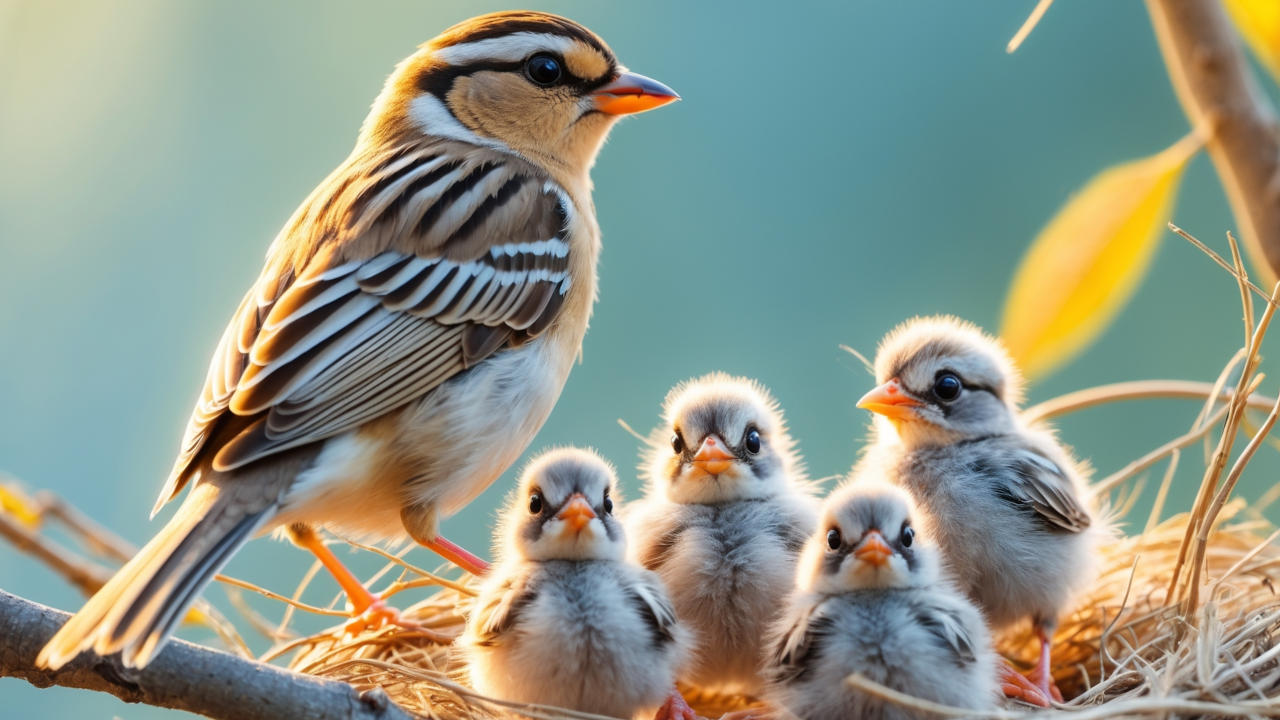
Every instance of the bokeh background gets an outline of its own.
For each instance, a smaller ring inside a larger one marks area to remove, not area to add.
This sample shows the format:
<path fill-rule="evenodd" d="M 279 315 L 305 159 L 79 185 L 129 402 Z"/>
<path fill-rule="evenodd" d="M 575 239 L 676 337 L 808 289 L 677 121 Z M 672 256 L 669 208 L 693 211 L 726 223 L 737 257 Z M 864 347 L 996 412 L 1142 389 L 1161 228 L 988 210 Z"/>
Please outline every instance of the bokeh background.
<path fill-rule="evenodd" d="M 1104 166 L 1161 150 L 1187 132 L 1140 2 L 1058 3 L 1016 56 L 1003 48 L 1034 2 L 897 2 L 600 3 L 583 0 L 540 4 L 597 30 L 631 68 L 662 80 L 684 94 L 680 104 L 621 123 L 597 163 L 595 197 L 604 236 L 600 297 L 580 364 L 532 450 L 565 442 L 596 446 L 620 467 L 629 496 L 638 495 L 637 443 L 615 420 L 649 431 L 667 388 L 684 378 L 719 369 L 760 378 L 781 400 L 814 477 L 838 476 L 854 461 L 868 418 L 852 406 L 871 378 L 839 343 L 872 353 L 881 334 L 913 314 L 949 312 L 994 328 L 1014 265 L 1032 237 L 1071 191 Z M 225 2 L 0 0 L 0 468 L 30 487 L 53 490 L 134 542 L 143 543 L 160 524 L 146 521 L 218 336 L 244 290 L 256 275 L 267 244 L 297 204 L 348 153 L 361 119 L 393 64 L 440 30 L 466 17 L 506 6 L 489 2 Z M 1031 389 L 1033 401 L 1098 383 L 1149 377 L 1211 379 L 1241 341 L 1234 281 L 1170 233 L 1138 296 L 1089 353 Z M 1188 427 L 1197 406 L 1165 400 L 1104 408 L 1063 419 L 1062 435 L 1105 474 Z M 89 693 L 39 689 L 0 679 L 0 717 L 158 717 L 176 715 Z M 1200 156 L 1186 174 L 1174 220 L 1220 249 L 1233 222 L 1209 162 Z M 259 539 L 234 559 L 229 572 L 288 593 L 310 562 L 286 543 Z M 5 547 L 0 550 L 0 589 L 72 610 L 82 598 L 51 572 Z M 484 548 L 493 510 L 511 483 L 511 473 L 443 528 L 452 539 Z M 1240 493 L 1254 498 L 1274 481 L 1278 455 L 1268 449 L 1243 482 Z M 1170 508 L 1186 507 L 1199 478 L 1192 459 L 1173 491 Z M 356 556 L 362 572 L 381 564 Z"/>

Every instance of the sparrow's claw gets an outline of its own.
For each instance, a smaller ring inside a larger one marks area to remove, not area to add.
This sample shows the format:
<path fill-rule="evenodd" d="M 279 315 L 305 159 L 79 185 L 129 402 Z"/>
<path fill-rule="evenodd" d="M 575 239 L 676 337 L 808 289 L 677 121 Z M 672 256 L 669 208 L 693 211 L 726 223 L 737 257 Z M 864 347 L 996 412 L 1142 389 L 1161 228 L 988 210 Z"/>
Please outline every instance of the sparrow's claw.
<path fill-rule="evenodd" d="M 1039 707 L 1047 708 L 1051 706 L 1049 699 L 1046 693 L 1011 666 L 1007 661 L 1003 661 L 1000 666 L 1001 689 L 1006 697 L 1021 701 Z"/>
<path fill-rule="evenodd" d="M 655 715 L 655 720 L 697 720 L 697 715 L 684 699 L 678 689 L 673 687 L 666 700 Z"/>
<path fill-rule="evenodd" d="M 344 632 L 348 635 L 354 635 L 368 631 L 380 629 L 388 625 L 393 625 L 406 630 L 420 630 L 422 626 L 415 622 L 402 617 L 401 613 L 398 609 L 387 604 L 383 599 L 375 597 L 364 611 L 354 615 L 344 626 Z"/>

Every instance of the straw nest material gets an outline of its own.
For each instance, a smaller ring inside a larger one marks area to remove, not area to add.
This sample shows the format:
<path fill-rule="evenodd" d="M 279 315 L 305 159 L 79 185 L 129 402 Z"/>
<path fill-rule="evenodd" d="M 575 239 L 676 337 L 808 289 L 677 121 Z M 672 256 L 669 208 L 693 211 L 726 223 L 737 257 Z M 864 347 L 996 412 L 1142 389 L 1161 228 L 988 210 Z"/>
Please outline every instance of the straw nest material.
<path fill-rule="evenodd" d="M 1280 533 L 1260 513 L 1272 496 L 1250 506 L 1228 496 L 1275 421 L 1277 408 L 1258 426 L 1251 426 L 1247 410 L 1272 405 L 1253 394 L 1263 377 L 1257 372 L 1260 345 L 1276 305 L 1276 294 L 1266 295 L 1249 283 L 1236 255 L 1231 264 L 1188 236 L 1236 278 L 1245 308 L 1245 342 L 1213 385 L 1204 384 L 1201 392 L 1208 400 L 1189 433 L 1136 460 L 1128 469 L 1094 484 L 1100 497 L 1166 457 L 1170 462 L 1147 527 L 1139 534 L 1118 538 L 1102 549 L 1098 580 L 1079 600 L 1054 637 L 1055 678 L 1069 702 L 1048 712 L 1012 705 L 992 717 L 1071 715 L 1079 718 L 1280 716 L 1280 600 L 1275 586 L 1280 567 L 1280 549 L 1272 543 Z M 494 717 L 512 712 L 535 718 L 587 717 L 570 711 L 508 704 L 482 696 L 467 687 L 465 667 L 448 643 L 460 634 L 473 597 L 473 583 L 467 579 L 440 590 L 405 613 L 425 626 L 424 633 L 390 629 L 344 637 L 340 628 L 295 641 L 277 651 L 296 670 L 346 681 L 360 688 L 380 686 L 409 712 L 444 720 Z M 1207 453 L 1202 485 L 1192 509 L 1164 520 L 1158 520 L 1182 449 L 1216 431 L 1217 446 Z M 1070 404 L 1055 400 L 1029 412 L 1042 417 L 1116 399 L 1162 395 L 1162 388 L 1129 384 Z M 712 717 L 748 706 L 748 699 L 706 696 L 688 687 L 690 701 L 703 716 Z M 1031 663 L 1035 648 L 1028 628 L 998 638 L 1001 651 L 1015 662 Z M 1110 498 L 1113 514 L 1122 514 L 1137 492 L 1132 490 L 1128 499 Z M 894 693 L 855 676 L 849 682 L 890 697 Z M 1235 439 L 1248 429 L 1253 439 L 1231 459 Z M 1186 383 L 1163 387 L 1163 395 L 1188 396 Z M 1254 319 L 1254 295 L 1260 295 L 1265 309 Z M 906 697 L 897 701 L 921 705 Z"/>
<path fill-rule="evenodd" d="M 1177 603 L 1167 603 L 1170 582 L 1190 515 L 1173 516 L 1138 536 L 1119 539 L 1104 549 L 1101 575 L 1057 631 L 1054 647 L 1057 683 L 1070 700 L 1063 716 L 1090 705 L 1089 718 L 1163 714 L 1218 716 L 1280 716 L 1280 599 L 1273 584 L 1280 573 L 1280 549 L 1266 542 L 1275 529 L 1236 500 L 1226 506 L 1208 540 L 1206 577 L 1212 578 L 1190 618 Z M 514 707 L 523 715 L 542 718 L 584 717 L 579 713 L 507 705 L 481 696 L 467 687 L 464 667 L 447 642 L 461 632 L 473 596 L 447 587 L 405 612 L 439 636 L 388 629 L 344 638 L 339 628 L 291 643 L 293 669 L 342 680 L 361 688 L 381 687 L 409 712 L 443 720 L 495 717 Z M 701 715 L 712 717 L 747 706 L 746 699 L 700 695 L 695 691 L 688 696 Z M 1035 649 L 1028 632 L 1001 638 L 1001 649 L 1009 656 L 1030 663 Z"/>

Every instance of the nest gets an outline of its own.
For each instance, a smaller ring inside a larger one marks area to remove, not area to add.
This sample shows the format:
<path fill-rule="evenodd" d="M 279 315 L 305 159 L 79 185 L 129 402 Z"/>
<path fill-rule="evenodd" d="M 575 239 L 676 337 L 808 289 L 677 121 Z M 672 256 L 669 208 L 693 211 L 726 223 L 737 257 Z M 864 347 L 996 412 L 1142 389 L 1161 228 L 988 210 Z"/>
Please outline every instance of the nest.
<path fill-rule="evenodd" d="M 1188 512 L 1170 518 L 1136 536 L 1118 539 L 1104 549 L 1099 577 L 1058 629 L 1054 644 L 1057 683 L 1070 700 L 1065 709 L 1038 714 L 1073 714 L 1081 707 L 1094 706 L 1088 717 L 1118 717 L 1168 714 L 1228 717 L 1280 715 L 1280 599 L 1273 583 L 1280 570 L 1280 549 L 1270 543 L 1276 538 L 1275 528 L 1239 499 L 1226 505 L 1208 536 L 1205 577 L 1211 578 L 1192 613 L 1169 590 L 1192 516 Z M 581 718 L 586 714 L 503 702 L 484 697 L 467 687 L 463 663 L 448 643 L 461 632 L 473 598 L 468 580 L 457 589 L 445 588 L 407 610 L 405 615 L 422 623 L 432 633 L 417 633 L 388 629 L 351 636 L 336 628 L 289 644 L 277 652 L 293 652 L 290 668 L 344 681 L 363 689 L 380 687 L 409 712 L 437 719 L 494 718 L 511 711 L 534 718 Z M 688 698 L 700 715 L 713 717 L 749 706 L 747 698 L 709 695 L 688 687 Z M 1033 662 L 1035 647 L 1028 632 L 999 637 L 1000 650 L 1010 658 Z"/>
<path fill-rule="evenodd" d="M 1249 282 L 1234 246 L 1231 263 L 1187 237 L 1236 277 L 1245 309 L 1247 342 L 1212 384 L 1122 384 L 1055 400 L 1027 411 L 1038 419 L 1114 400 L 1138 397 L 1200 394 L 1207 401 L 1188 433 L 1135 460 L 1129 467 L 1094 484 L 1102 498 L 1157 462 L 1169 461 L 1150 519 L 1142 533 L 1116 539 L 1102 549 L 1099 576 L 1060 625 L 1054 639 L 1055 679 L 1069 701 L 1048 712 L 1012 705 L 992 717 L 1068 715 L 1093 718 L 1156 716 L 1239 717 L 1280 716 L 1280 599 L 1273 584 L 1280 569 L 1280 549 L 1272 544 L 1280 533 L 1261 513 L 1273 496 L 1251 505 L 1228 496 L 1275 421 L 1279 405 L 1257 396 L 1259 347 L 1276 306 L 1277 292 L 1267 296 Z M 290 668 L 367 688 L 380 687 L 409 712 L 440 719 L 487 718 L 514 713 L 534 718 L 582 718 L 582 713 L 502 702 L 467 688 L 465 666 L 449 643 L 461 633 L 473 596 L 473 584 L 464 578 L 407 610 L 406 615 L 422 623 L 428 632 L 416 633 L 387 629 L 348 637 L 338 628 L 290 643 L 276 653 L 292 653 Z M 1207 454 L 1200 492 L 1192 508 L 1163 520 L 1159 519 L 1182 449 L 1218 430 L 1217 446 Z M 750 698 L 714 696 L 685 687 L 690 703 L 706 718 L 750 706 Z M 1028 629 L 997 636 L 998 650 L 1015 662 L 1032 663 L 1036 647 Z M 850 682 L 909 705 L 953 715 L 972 715 L 915 701 L 855 677 Z M 1252 429 L 1252 438 L 1227 469 L 1237 435 Z M 1131 489 L 1127 499 L 1111 499 L 1112 515 L 1123 515 L 1138 493 Z M 1269 407 L 1267 419 L 1251 427 L 1248 410 Z M 1253 294 L 1267 300 L 1260 319 L 1254 321 Z"/>

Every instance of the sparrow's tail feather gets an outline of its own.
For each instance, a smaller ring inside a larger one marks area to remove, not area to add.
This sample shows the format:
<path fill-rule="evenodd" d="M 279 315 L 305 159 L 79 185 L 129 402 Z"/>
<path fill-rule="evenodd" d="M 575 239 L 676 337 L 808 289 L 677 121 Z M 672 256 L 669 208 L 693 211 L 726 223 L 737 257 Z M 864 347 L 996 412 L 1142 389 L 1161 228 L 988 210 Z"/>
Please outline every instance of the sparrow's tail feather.
<path fill-rule="evenodd" d="M 247 502 L 235 492 L 209 485 L 199 485 L 191 493 L 175 516 L 139 553 L 116 573 L 47 643 L 37 658 L 37 665 L 56 670 L 89 648 L 102 657 L 118 653 L 125 667 L 144 667 L 163 645 L 175 625 L 180 621 L 201 590 L 235 553 L 274 512 L 274 504 Z"/>

